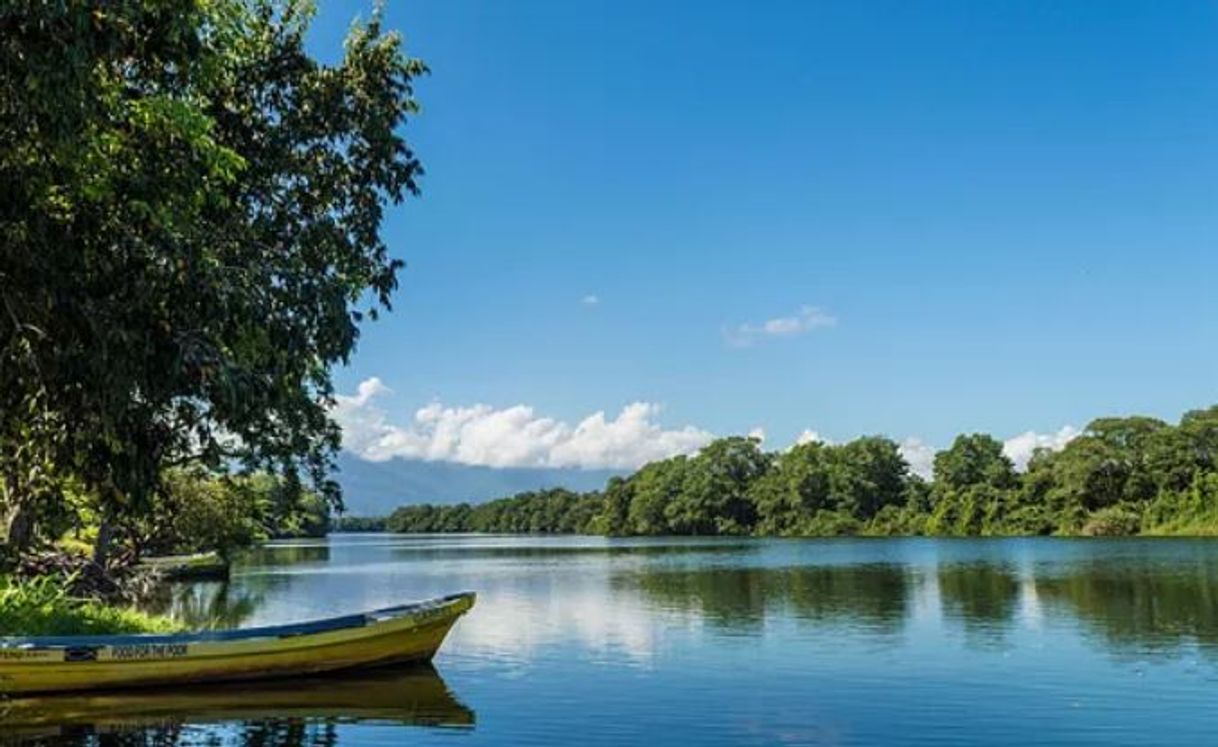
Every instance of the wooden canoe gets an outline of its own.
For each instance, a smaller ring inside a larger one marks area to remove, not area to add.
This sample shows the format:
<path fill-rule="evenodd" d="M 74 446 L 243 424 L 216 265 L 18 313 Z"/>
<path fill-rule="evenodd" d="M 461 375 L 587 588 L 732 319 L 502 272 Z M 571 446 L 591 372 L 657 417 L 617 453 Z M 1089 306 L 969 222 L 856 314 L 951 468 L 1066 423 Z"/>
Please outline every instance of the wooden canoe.
<path fill-rule="evenodd" d="M 156 571 L 166 580 L 217 580 L 221 581 L 228 580 L 231 574 L 231 567 L 229 562 L 214 551 L 191 555 L 146 557 L 138 564 L 141 569 Z"/>
<path fill-rule="evenodd" d="M 474 593 L 461 593 L 437 599 L 360 614 L 305 623 L 270 627 L 164 635 L 144 635 L 0 638 L 0 694 L 31 693 L 108 689 L 286 677 L 430 660 L 457 619 L 474 605 Z"/>

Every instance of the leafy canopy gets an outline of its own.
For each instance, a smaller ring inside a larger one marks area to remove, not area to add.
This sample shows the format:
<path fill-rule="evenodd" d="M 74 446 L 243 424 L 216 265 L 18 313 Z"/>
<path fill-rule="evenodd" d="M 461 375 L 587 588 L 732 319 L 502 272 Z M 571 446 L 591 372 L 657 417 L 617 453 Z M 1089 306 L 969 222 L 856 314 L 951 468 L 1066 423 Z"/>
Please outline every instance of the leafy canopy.
<path fill-rule="evenodd" d="M 460 531 L 580 532 L 616 535 L 696 534 L 701 535 L 823 536 L 850 534 L 891 535 L 1043 535 L 1218 534 L 1218 411 L 1218 407 L 1187 412 L 1177 426 L 1147 417 L 1101 418 L 1058 451 L 1039 449 L 1024 472 L 1017 471 L 998 439 L 979 433 L 962 435 L 934 457 L 931 482 L 911 473 L 897 442 L 873 435 L 842 444 L 810 442 L 766 454 L 752 438 L 728 437 L 710 443 L 697 454 L 648 463 L 629 476 L 612 477 L 603 492 L 580 496 L 562 491 L 561 501 L 529 493 L 476 506 L 409 506 L 378 525 L 399 532 Z"/>
<path fill-rule="evenodd" d="M 337 485 L 327 477 L 341 435 L 329 416 L 332 365 L 348 361 L 364 317 L 388 308 L 402 262 L 391 257 L 379 234 L 385 206 L 418 192 L 419 162 L 401 132 L 416 106 L 411 83 L 427 69 L 404 54 L 400 36 L 383 30 L 377 18 L 351 27 L 340 61 L 323 65 L 304 48 L 312 8 L 296 0 L 115 0 L 111 2 L 12 0 L 0 6 L 0 301 L 0 495 L 9 522 L 56 500 L 68 478 L 98 496 L 111 520 L 139 514 L 155 499 L 166 467 L 191 462 L 308 475 L 328 501 L 340 501 Z"/>

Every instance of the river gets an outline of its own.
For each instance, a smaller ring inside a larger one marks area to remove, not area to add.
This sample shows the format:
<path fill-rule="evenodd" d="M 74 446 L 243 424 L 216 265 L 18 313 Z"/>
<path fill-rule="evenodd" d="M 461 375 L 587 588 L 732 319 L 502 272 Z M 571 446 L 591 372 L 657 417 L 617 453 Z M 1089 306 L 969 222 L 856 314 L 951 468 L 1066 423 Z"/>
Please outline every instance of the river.
<path fill-rule="evenodd" d="M 45 737 L 53 744 L 358 745 L 436 744 L 869 745 L 1182 744 L 1211 742 L 1218 727 L 1218 540 L 917 539 L 765 540 L 467 536 L 404 536 L 365 534 L 267 545 L 238 563 L 230 584 L 202 583 L 177 587 L 168 606 L 181 618 L 244 627 L 345 614 L 463 590 L 479 592 L 477 607 L 458 623 L 431 668 L 254 686 L 226 685 L 200 693 L 151 694 L 114 699 L 99 713 L 84 711 Z"/>

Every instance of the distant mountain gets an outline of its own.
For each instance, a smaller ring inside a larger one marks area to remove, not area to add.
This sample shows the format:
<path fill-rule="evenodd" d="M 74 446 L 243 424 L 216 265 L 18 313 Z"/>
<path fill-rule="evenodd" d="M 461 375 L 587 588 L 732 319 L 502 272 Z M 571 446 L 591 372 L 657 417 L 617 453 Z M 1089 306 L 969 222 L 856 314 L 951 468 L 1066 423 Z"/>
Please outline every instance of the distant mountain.
<path fill-rule="evenodd" d="M 337 479 L 343 487 L 347 514 L 355 516 L 384 516 L 403 505 L 424 503 L 449 504 L 464 502 L 480 502 L 540 488 L 562 487 L 577 491 L 587 491 L 603 488 L 611 476 L 626 474 L 622 471 L 530 468 L 495 468 L 465 465 L 449 462 L 430 462 L 417 460 L 395 459 L 383 462 L 370 462 L 345 452 L 339 455 Z"/>

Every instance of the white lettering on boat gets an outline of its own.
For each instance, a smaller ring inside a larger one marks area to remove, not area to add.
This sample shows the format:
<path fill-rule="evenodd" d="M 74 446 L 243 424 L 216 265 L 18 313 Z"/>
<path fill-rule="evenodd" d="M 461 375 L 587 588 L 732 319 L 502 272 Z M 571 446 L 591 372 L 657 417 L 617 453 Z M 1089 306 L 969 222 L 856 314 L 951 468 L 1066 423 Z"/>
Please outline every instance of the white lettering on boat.
<path fill-rule="evenodd" d="M 109 658 L 116 660 L 133 660 L 177 658 L 186 656 L 188 651 L 188 644 L 144 644 L 140 645 L 125 645 L 112 647 Z"/>
<path fill-rule="evenodd" d="M 57 652 L 35 649 L 0 649 L 0 661 L 27 660 L 54 660 L 63 656 Z"/>

